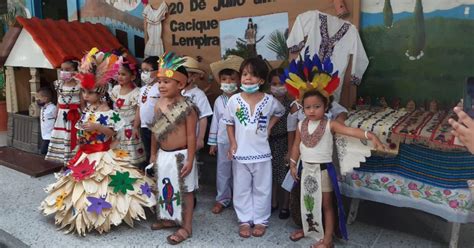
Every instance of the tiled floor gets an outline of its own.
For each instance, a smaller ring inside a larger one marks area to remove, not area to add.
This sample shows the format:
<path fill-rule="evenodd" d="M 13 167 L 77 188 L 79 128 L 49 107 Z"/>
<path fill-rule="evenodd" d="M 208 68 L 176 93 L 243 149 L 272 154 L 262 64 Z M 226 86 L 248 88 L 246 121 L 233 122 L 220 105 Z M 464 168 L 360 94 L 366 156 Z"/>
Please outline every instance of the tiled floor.
<path fill-rule="evenodd" d="M 55 229 L 53 216 L 46 217 L 42 216 L 37 209 L 40 202 L 45 196 L 43 188 L 55 179 L 52 175 L 39 178 L 33 178 L 0 165 L 0 192 L 2 196 L 0 203 L 0 229 L 8 233 L 32 247 L 87 246 L 138 246 L 142 247 L 159 246 L 166 246 L 166 237 L 172 231 L 150 231 L 149 226 L 151 220 L 137 222 L 134 230 L 125 225 L 113 228 L 111 233 L 102 236 L 94 233 L 82 238 L 75 235 L 65 235 Z M 443 219 L 416 210 L 397 208 L 372 202 L 362 202 L 359 209 L 359 215 L 355 223 L 349 227 L 349 242 L 337 241 L 336 247 L 447 247 L 451 228 Z M 230 209 L 225 210 L 220 216 L 213 215 L 209 210 L 213 203 L 213 188 L 204 186 L 200 191 L 198 196 L 199 202 L 195 211 L 193 235 L 192 239 L 182 244 L 186 247 L 308 247 L 313 241 L 309 239 L 303 239 L 298 242 L 293 242 L 288 239 L 289 234 L 295 227 L 291 220 L 280 220 L 277 216 L 273 216 L 270 221 L 270 227 L 266 235 L 262 238 L 242 239 L 237 234 L 236 214 Z M 461 234 L 459 247 L 474 247 L 474 224 L 461 226 Z M 2 243 L 0 234 L 0 247 Z M 153 218 L 151 213 L 148 218 Z"/>

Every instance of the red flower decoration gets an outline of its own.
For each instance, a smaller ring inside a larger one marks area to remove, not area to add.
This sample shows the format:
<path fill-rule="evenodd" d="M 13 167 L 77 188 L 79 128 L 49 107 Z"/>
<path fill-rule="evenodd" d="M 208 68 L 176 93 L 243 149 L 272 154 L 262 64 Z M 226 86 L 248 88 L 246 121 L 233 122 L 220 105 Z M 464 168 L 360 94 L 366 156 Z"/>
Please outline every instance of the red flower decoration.
<path fill-rule="evenodd" d="M 132 129 L 125 129 L 124 133 L 125 131 L 125 135 L 129 140 L 131 138 L 132 134 Z"/>
<path fill-rule="evenodd" d="M 141 148 L 140 148 L 137 150 L 139 154 L 143 154 L 144 150 Z"/>
<path fill-rule="evenodd" d="M 85 160 L 76 166 L 73 166 L 71 165 L 67 167 L 72 170 L 72 175 L 76 181 L 80 181 L 91 175 L 95 172 L 94 166 L 96 161 L 93 161 L 91 164 L 88 159 L 87 157 Z"/>
<path fill-rule="evenodd" d="M 121 98 L 120 98 L 118 99 L 117 99 L 115 103 L 118 109 L 119 108 L 120 109 L 124 104 L 125 100 Z"/>

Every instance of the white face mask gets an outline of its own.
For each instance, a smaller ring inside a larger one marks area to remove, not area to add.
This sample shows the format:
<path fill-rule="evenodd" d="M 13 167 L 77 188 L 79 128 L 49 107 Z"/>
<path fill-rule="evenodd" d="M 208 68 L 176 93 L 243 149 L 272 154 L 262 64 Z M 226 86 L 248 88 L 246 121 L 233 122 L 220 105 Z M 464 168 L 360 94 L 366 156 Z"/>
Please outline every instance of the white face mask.
<path fill-rule="evenodd" d="M 237 87 L 237 83 L 224 83 L 223 85 L 222 83 L 220 89 L 224 92 L 228 94 L 234 93 L 238 89 Z"/>
<path fill-rule="evenodd" d="M 260 84 L 256 83 L 255 84 L 247 85 L 242 84 L 240 88 L 243 92 L 247 93 L 252 94 L 258 91 L 260 87 Z"/>
<path fill-rule="evenodd" d="M 71 80 L 74 77 L 75 73 L 76 72 L 68 71 L 63 71 L 61 70 L 59 74 L 59 79 L 66 82 Z"/>
<path fill-rule="evenodd" d="M 155 79 L 151 77 L 151 73 L 153 73 L 148 71 L 143 71 L 141 74 L 141 80 L 146 84 L 151 84 L 154 80 Z"/>
<path fill-rule="evenodd" d="M 287 89 L 283 86 L 271 86 L 271 91 L 274 96 L 278 96 L 278 97 L 286 95 L 287 91 Z"/>

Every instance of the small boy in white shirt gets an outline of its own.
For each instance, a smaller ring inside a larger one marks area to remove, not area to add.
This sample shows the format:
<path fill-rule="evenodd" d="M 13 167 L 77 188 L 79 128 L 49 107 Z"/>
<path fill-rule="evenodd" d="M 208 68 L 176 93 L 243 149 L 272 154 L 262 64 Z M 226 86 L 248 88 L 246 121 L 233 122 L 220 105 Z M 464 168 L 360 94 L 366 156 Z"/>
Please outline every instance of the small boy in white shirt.
<path fill-rule="evenodd" d="M 197 130 L 197 144 L 196 151 L 199 151 L 204 145 L 204 138 L 206 131 L 208 119 L 207 118 L 213 114 L 211 106 L 205 93 L 196 85 L 196 81 L 200 79 L 206 73 L 201 69 L 199 67 L 199 62 L 192 57 L 186 56 L 184 66 L 186 68 L 188 75 L 188 83 L 183 92 L 182 95 L 190 98 L 192 102 L 196 105 L 199 110 L 199 118 Z"/>
<path fill-rule="evenodd" d="M 214 77 L 220 85 L 220 89 L 224 92 L 215 100 L 214 107 L 214 111 L 209 133 L 208 144 L 210 148 L 209 154 L 215 156 L 217 151 L 216 187 L 217 191 L 216 201 L 211 211 L 215 214 L 221 213 L 223 209 L 230 206 L 232 199 L 232 161 L 228 158 L 227 153 L 229 149 L 229 143 L 227 131 L 227 126 L 223 119 L 224 114 L 227 110 L 227 103 L 230 97 L 236 93 L 240 86 L 240 66 L 244 60 L 244 59 L 238 56 L 230 55 L 227 59 L 218 61 L 210 64 L 211 70 L 214 75 Z"/>
<path fill-rule="evenodd" d="M 53 97 L 53 94 L 50 88 L 41 88 L 37 91 L 36 98 L 36 102 L 40 107 L 40 122 L 42 141 L 40 149 L 41 154 L 45 155 L 47 152 L 51 137 L 51 134 L 53 130 L 57 114 L 57 110 L 56 106 L 51 101 Z"/>
<path fill-rule="evenodd" d="M 149 125 L 151 125 L 154 119 L 154 107 L 157 102 L 160 95 L 157 82 L 158 63 L 159 57 L 155 56 L 152 56 L 145 58 L 141 65 L 141 79 L 144 84 L 143 85 L 140 90 L 140 96 L 138 100 L 139 101 L 140 119 L 141 127 L 140 132 L 146 155 L 146 159 L 143 165 L 142 164 L 142 169 L 147 165 L 153 161 L 150 161 L 151 136 L 152 134 Z"/>

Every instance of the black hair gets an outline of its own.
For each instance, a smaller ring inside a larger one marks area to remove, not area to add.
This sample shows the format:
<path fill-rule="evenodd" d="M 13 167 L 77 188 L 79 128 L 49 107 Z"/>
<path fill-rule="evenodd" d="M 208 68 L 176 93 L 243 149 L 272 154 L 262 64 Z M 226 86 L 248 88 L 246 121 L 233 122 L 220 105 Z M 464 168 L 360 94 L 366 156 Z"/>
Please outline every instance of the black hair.
<path fill-rule="evenodd" d="M 264 80 L 264 83 L 260 86 L 259 90 L 263 92 L 265 92 L 268 87 L 268 84 L 266 80 L 268 75 L 268 67 L 265 61 L 262 59 L 258 57 L 252 57 L 254 58 L 249 58 L 243 61 L 242 63 L 239 72 L 242 76 L 244 68 L 248 68 L 250 72 L 253 75 Z"/>
<path fill-rule="evenodd" d="M 188 73 L 185 67 L 183 66 L 179 66 L 176 71 L 177 71 L 185 75 L 187 79 L 189 77 Z M 189 83 L 185 82 L 183 82 L 187 84 L 186 85 Z"/>
<path fill-rule="evenodd" d="M 42 96 L 47 97 L 51 102 L 53 98 L 53 92 L 50 87 L 41 87 L 41 88 L 37 90 L 37 94 L 41 94 Z"/>
<path fill-rule="evenodd" d="M 303 94 L 301 105 L 302 104 L 304 108 L 304 100 L 307 98 L 314 96 L 320 98 L 324 105 L 326 111 L 324 112 L 328 112 L 332 107 L 332 103 L 335 97 L 331 96 L 328 98 L 327 98 L 320 92 L 314 89 L 308 91 Z"/>
<path fill-rule="evenodd" d="M 284 70 L 281 68 L 276 68 L 272 70 L 271 70 L 268 75 L 267 80 L 270 83 L 273 77 L 279 77 L 284 74 Z"/>
<path fill-rule="evenodd" d="M 232 69 L 231 69 L 228 68 L 224 69 L 220 71 L 219 72 L 218 76 L 220 77 L 224 75 L 229 76 L 233 76 L 231 75 L 235 74 L 239 75 L 239 72 Z"/>
<path fill-rule="evenodd" d="M 159 57 L 157 56 L 150 56 L 146 58 L 145 58 L 142 63 L 144 63 L 148 64 L 152 66 L 153 70 L 158 70 L 159 65 L 158 64 Z"/>
<path fill-rule="evenodd" d="M 72 65 L 75 71 L 78 71 L 79 63 L 77 60 L 66 60 L 61 63 L 66 63 Z"/>
<path fill-rule="evenodd" d="M 128 71 L 133 75 L 136 75 L 137 74 L 137 70 L 136 65 L 131 63 L 130 61 L 125 58 L 123 58 L 123 63 L 121 64 L 123 68 L 124 68 Z"/>

